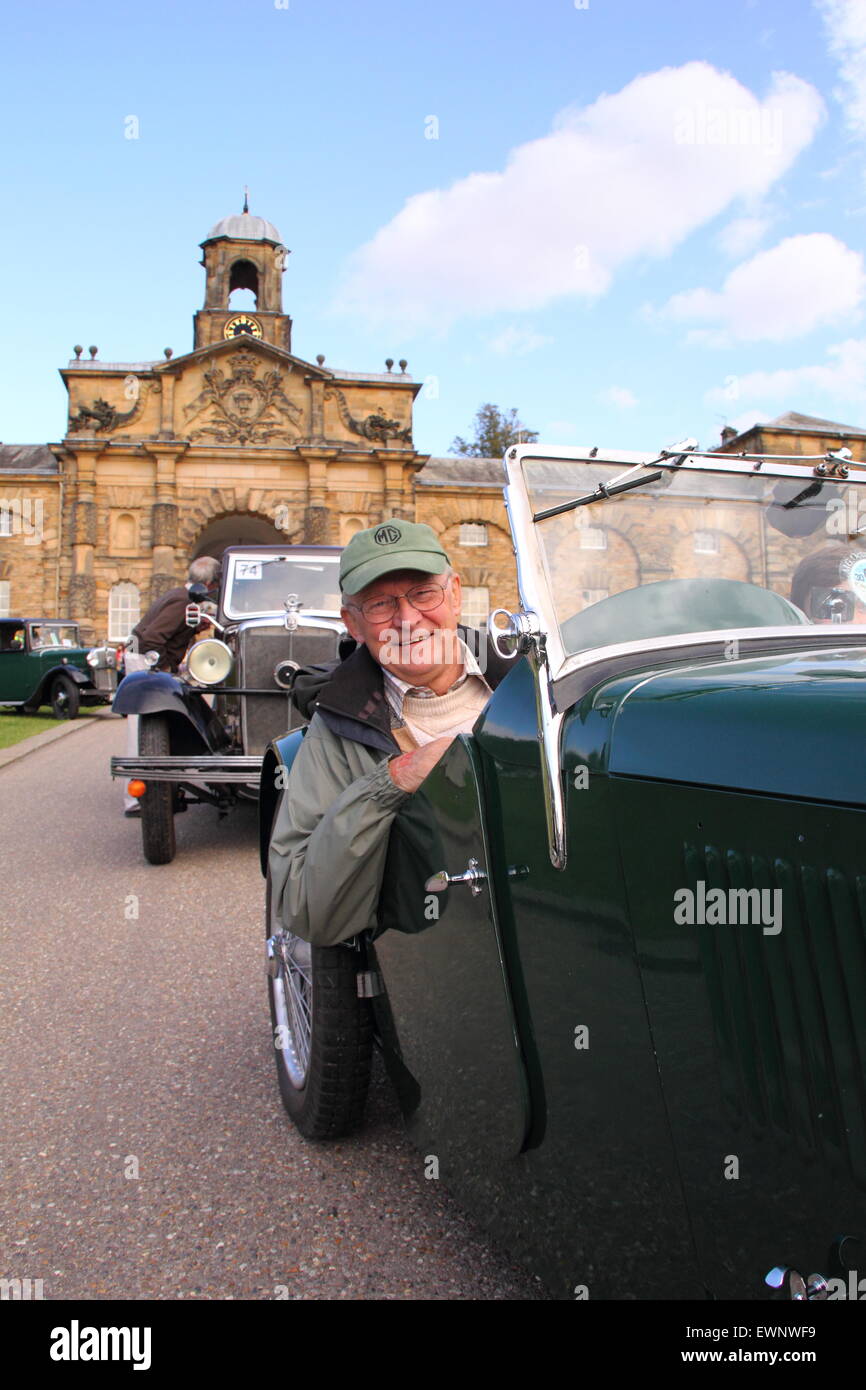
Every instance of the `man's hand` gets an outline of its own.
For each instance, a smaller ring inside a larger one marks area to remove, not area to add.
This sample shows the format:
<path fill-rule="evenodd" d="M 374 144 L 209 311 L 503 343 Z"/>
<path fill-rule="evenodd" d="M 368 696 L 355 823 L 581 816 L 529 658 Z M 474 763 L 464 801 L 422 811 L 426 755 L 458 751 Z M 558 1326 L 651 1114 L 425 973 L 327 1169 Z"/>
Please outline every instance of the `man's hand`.
<path fill-rule="evenodd" d="M 441 758 L 453 741 L 456 735 L 446 735 L 435 739 L 420 748 L 392 759 L 389 764 L 389 773 L 396 786 L 407 793 L 414 793 Z"/>

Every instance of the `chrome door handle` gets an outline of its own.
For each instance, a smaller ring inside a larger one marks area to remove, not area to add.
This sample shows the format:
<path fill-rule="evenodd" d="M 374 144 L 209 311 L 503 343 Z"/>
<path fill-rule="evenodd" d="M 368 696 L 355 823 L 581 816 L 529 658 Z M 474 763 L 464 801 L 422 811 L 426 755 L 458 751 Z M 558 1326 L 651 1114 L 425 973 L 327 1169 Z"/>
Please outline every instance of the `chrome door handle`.
<path fill-rule="evenodd" d="M 468 866 L 464 873 L 451 876 L 444 869 L 431 876 L 425 883 L 425 891 L 432 893 L 442 893 L 451 885 L 467 883 L 473 896 L 478 896 L 482 891 L 482 886 L 487 880 L 487 874 L 478 868 L 478 859 L 470 858 L 468 862 Z"/>

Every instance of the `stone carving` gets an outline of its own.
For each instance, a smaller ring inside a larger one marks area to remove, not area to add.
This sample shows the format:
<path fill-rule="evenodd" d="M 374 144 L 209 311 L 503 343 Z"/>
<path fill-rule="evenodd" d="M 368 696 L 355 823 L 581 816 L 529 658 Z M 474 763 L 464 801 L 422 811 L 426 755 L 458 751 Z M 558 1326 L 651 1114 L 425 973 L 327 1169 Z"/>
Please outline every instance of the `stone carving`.
<path fill-rule="evenodd" d="M 231 376 L 227 378 L 218 365 L 204 372 L 205 388 L 194 401 L 184 408 L 188 424 L 207 411 L 209 418 L 188 436 L 193 439 L 209 435 L 218 443 L 266 443 L 276 438 L 295 442 L 301 435 L 300 422 L 303 416 L 302 410 L 287 398 L 282 388 L 282 373 L 276 369 L 266 372 L 260 380 L 255 376 L 259 358 L 252 352 L 243 350 L 230 358 Z"/>
<path fill-rule="evenodd" d="M 152 546 L 175 546 L 177 542 L 177 525 L 178 509 L 174 503 L 161 502 L 153 504 L 151 511 Z"/>
<path fill-rule="evenodd" d="M 89 433 L 103 433 L 112 432 L 130 422 L 139 414 L 149 388 L 158 393 L 161 388 L 161 383 L 144 383 L 139 389 L 130 410 L 121 412 L 102 398 L 97 398 L 90 407 L 81 405 L 76 415 L 70 417 L 68 429 L 69 434 L 85 431 Z"/>
<path fill-rule="evenodd" d="M 327 507 L 314 505 L 305 508 L 304 543 L 313 545 L 328 544 L 330 514 Z"/>
<path fill-rule="evenodd" d="M 343 392 L 335 387 L 325 390 L 325 399 L 336 399 L 341 418 L 347 429 L 366 438 L 372 442 L 386 445 L 389 439 L 396 439 L 411 445 L 411 426 L 403 428 L 398 420 L 387 418 L 382 410 L 377 410 L 366 417 L 363 421 L 355 419 L 350 412 Z"/>
<path fill-rule="evenodd" d="M 70 614 L 74 619 L 88 619 L 93 616 L 95 605 L 96 590 L 95 579 L 92 575 L 79 574 L 73 576 L 70 581 L 68 603 Z"/>
<path fill-rule="evenodd" d="M 95 545 L 97 541 L 97 513 L 96 502 L 89 500 L 79 500 L 74 503 L 73 514 L 73 536 L 75 544 L 82 544 Z"/>

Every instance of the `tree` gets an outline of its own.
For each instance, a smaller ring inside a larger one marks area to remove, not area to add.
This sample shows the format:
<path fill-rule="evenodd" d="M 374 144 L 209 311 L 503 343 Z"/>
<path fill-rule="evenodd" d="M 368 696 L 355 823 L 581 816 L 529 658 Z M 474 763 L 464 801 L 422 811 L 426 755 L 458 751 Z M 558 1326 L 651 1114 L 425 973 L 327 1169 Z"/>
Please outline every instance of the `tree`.
<path fill-rule="evenodd" d="M 509 447 L 514 444 L 536 442 L 539 433 L 527 429 L 519 420 L 516 407 L 503 412 L 493 403 L 484 403 L 475 415 L 475 438 L 471 444 L 459 436 L 454 438 L 449 453 L 472 457 L 501 458 Z"/>

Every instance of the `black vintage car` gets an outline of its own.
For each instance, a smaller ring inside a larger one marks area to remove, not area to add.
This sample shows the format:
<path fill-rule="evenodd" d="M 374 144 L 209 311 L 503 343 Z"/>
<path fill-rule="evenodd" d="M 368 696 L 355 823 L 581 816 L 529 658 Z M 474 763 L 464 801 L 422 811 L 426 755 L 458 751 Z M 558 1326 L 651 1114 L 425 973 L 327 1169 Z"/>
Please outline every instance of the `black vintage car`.
<path fill-rule="evenodd" d="M 130 792 L 140 798 L 144 855 L 151 864 L 168 864 L 176 854 L 174 816 L 191 804 L 211 804 L 224 814 L 240 799 L 257 800 L 262 757 L 272 738 L 302 722 L 288 701 L 291 678 L 299 666 L 335 658 L 345 630 L 339 615 L 339 547 L 238 546 L 224 551 L 220 599 L 211 621 L 218 636 L 204 636 L 191 646 L 177 676 L 152 669 L 130 673 L 121 683 L 113 707 L 119 713 L 139 716 L 138 755 L 111 758 L 111 774 L 129 779 Z M 187 615 L 192 635 L 207 607 L 193 589 Z"/>
<path fill-rule="evenodd" d="M 521 611 L 491 618 L 491 633 L 515 662 L 468 736 L 460 736 L 395 820 L 382 882 L 377 930 L 331 948 L 311 947 L 292 933 L 267 894 L 266 952 L 278 1079 L 285 1106 L 304 1134 L 318 1139 L 347 1132 L 361 1120 L 373 1044 L 380 1048 L 413 1137 L 446 1183 L 563 1298 L 853 1298 L 866 1263 L 866 544 L 866 474 L 842 454 L 788 460 L 697 453 L 693 445 L 653 455 L 534 445 L 508 450 L 504 491 L 518 559 Z M 303 733 L 296 730 L 271 745 L 262 768 L 262 869 L 275 807 Z"/>
<path fill-rule="evenodd" d="M 0 619 L 0 705 L 17 707 L 24 714 L 34 714 L 41 706 L 50 705 L 55 718 L 72 719 L 77 718 L 80 707 L 110 703 L 117 687 L 118 665 L 115 647 L 88 648 L 81 643 L 78 623 L 63 619 L 14 618 Z"/>

